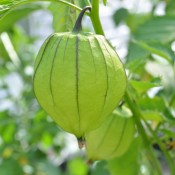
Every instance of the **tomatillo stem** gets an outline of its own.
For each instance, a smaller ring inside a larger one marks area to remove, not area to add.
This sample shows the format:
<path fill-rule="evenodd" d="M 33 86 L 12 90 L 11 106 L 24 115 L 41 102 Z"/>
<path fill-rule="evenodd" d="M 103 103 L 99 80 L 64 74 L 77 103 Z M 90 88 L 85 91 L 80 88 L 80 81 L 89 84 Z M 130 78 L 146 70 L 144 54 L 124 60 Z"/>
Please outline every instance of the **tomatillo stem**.
<path fill-rule="evenodd" d="M 84 15 L 84 14 L 87 10 L 91 11 L 91 7 L 89 6 L 85 6 L 87 7 L 83 8 L 79 15 L 77 20 L 73 29 L 74 30 L 72 31 L 77 33 L 81 31 L 82 29 L 82 19 Z"/>

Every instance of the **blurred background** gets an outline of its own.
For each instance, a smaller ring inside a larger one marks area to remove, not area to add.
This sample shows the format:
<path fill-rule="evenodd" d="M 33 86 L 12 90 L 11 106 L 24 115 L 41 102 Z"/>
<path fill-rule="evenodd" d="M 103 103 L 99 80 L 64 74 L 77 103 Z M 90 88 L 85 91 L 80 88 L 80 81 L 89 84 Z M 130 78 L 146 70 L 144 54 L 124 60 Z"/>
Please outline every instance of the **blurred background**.
<path fill-rule="evenodd" d="M 156 170 L 150 165 L 149 158 L 145 157 L 146 151 L 141 140 L 138 136 L 129 149 L 127 155 L 108 162 L 104 161 L 95 162 L 90 171 L 85 158 L 85 151 L 78 149 L 76 138 L 72 135 L 62 131 L 40 107 L 35 98 L 32 85 L 32 79 L 34 68 L 34 62 L 39 49 L 46 38 L 53 32 L 71 31 L 74 23 L 73 10 L 62 4 L 56 3 L 41 2 L 39 3 L 30 3 L 19 6 L 12 11 L 6 16 L 0 20 L 0 175 L 86 175 L 90 174 L 95 175 L 152 175 L 156 174 Z M 145 89 L 144 84 L 139 84 L 139 86 L 132 80 L 132 86 L 138 94 L 140 105 L 144 112 L 145 118 L 152 122 L 152 127 L 157 129 L 156 134 L 161 137 L 162 142 L 171 143 L 171 148 L 168 153 L 174 158 L 175 154 L 174 132 L 175 120 L 175 72 L 174 63 L 175 57 L 174 53 L 175 49 L 175 0 L 108 0 L 106 7 L 101 2 L 100 9 L 100 15 L 105 34 L 115 48 L 126 68 L 129 79 L 134 80 L 148 81 L 153 83 L 157 87 L 151 86 Z M 159 159 L 165 175 L 171 174 L 168 168 L 168 164 L 164 157 L 162 152 L 154 139 L 150 137 L 151 138 L 155 153 Z M 84 30 L 93 31 L 92 25 L 89 18 L 85 17 L 83 22 Z M 81 1 L 74 1 L 82 7 L 86 4 Z M 143 96 L 148 98 L 142 100 Z"/>

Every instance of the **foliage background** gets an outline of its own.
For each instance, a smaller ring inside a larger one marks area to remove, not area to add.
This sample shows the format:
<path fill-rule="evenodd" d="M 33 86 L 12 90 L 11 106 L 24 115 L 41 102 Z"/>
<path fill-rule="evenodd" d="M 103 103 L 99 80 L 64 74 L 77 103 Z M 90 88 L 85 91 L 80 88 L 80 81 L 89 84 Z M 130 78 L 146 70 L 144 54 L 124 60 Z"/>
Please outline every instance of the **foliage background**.
<path fill-rule="evenodd" d="M 54 2 L 50 3 L 46 2 L 24 4 L 13 9 L 8 15 L 4 16 L 8 10 L 21 1 L 11 1 L 1 0 L 0 3 L 0 174 L 7 175 L 84 175 L 90 174 L 95 175 L 118 175 L 156 175 L 161 173 L 157 171 L 157 163 L 162 168 L 163 174 L 169 174 L 174 175 L 175 153 L 175 69 L 174 61 L 175 57 L 174 53 L 175 49 L 175 4 L 174 0 L 138 0 L 140 1 L 132 0 L 108 0 L 106 7 L 102 2 L 100 7 L 102 24 L 103 24 L 106 36 L 116 48 L 118 53 L 125 65 L 129 79 L 128 90 L 136 101 L 139 109 L 143 116 L 142 120 L 146 137 L 145 138 L 143 133 L 137 134 L 127 153 L 120 157 L 110 161 L 100 161 L 95 163 L 90 170 L 85 158 L 85 152 L 78 150 L 75 138 L 61 130 L 40 107 L 35 99 L 32 87 L 33 64 L 40 45 L 50 33 L 54 32 L 71 31 L 77 15 L 78 11 L 63 4 Z M 84 7 L 88 1 L 74 0 L 67 1 L 73 3 L 80 7 Z M 94 30 L 88 17 L 84 21 L 85 30 Z M 152 158 L 150 151 L 150 147 L 153 152 L 154 158 Z M 129 105 L 123 104 L 129 109 Z M 53 16 L 53 20 L 49 19 Z"/>

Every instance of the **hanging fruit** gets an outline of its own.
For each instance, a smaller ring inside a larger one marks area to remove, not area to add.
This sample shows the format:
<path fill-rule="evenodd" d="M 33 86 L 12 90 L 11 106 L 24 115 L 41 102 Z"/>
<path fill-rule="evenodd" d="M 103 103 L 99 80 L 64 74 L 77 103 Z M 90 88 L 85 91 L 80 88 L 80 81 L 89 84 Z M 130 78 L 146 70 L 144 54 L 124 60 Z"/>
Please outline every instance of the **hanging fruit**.
<path fill-rule="evenodd" d="M 85 135 L 86 142 L 87 156 L 89 161 L 92 162 L 96 160 L 107 160 L 120 156 L 125 153 L 128 149 L 134 137 L 135 129 L 134 123 L 130 113 L 127 109 L 123 110 L 118 109 L 113 112 L 105 121 L 99 128 L 90 132 Z"/>
<path fill-rule="evenodd" d="M 81 22 L 84 12 L 91 9 L 90 7 L 86 7 L 82 11 L 79 16 L 72 32 L 59 33 L 55 33 L 48 37 L 41 48 L 36 59 L 35 66 L 35 70 L 33 79 L 34 85 L 34 91 L 37 99 L 42 108 L 47 112 L 62 129 L 75 135 L 78 139 L 82 139 L 85 133 L 98 127 L 104 120 L 114 109 L 118 104 L 123 96 L 126 88 L 126 77 L 124 68 L 118 56 L 115 51 L 104 36 L 87 33 L 81 31 Z"/>

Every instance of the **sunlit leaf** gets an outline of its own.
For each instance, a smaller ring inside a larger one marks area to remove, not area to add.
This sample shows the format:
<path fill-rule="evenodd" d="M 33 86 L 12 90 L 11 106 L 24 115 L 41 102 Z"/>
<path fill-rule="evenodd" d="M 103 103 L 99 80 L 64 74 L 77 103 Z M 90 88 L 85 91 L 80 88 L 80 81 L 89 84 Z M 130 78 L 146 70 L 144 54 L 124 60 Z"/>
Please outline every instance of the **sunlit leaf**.
<path fill-rule="evenodd" d="M 72 31 L 73 27 L 74 26 L 77 14 L 76 15 L 77 11 L 76 10 L 70 7 L 60 3 L 61 4 L 56 3 L 52 3 L 50 6 L 51 13 L 53 14 L 53 29 L 57 32 L 63 32 Z M 68 0 L 68 2 L 74 3 L 74 0 Z"/>
<path fill-rule="evenodd" d="M 42 141 L 41 139 L 43 146 L 43 147 L 48 148 L 46 147 L 52 146 L 53 141 L 53 137 L 52 136 L 49 132 L 46 131 L 42 133 Z"/>
<path fill-rule="evenodd" d="M 152 111 L 146 110 L 148 111 L 144 111 L 142 112 L 143 116 L 146 120 L 150 120 L 155 122 L 158 123 L 162 121 L 164 121 L 163 114 L 157 111 Z"/>
<path fill-rule="evenodd" d="M 5 143 L 8 143 L 14 139 L 14 135 L 15 135 L 16 128 L 15 124 L 8 124 L 4 129 L 3 134 L 2 132 L 2 137 Z"/>
<path fill-rule="evenodd" d="M 70 173 L 70 174 L 74 175 L 72 174 L 79 175 L 87 175 L 88 171 L 88 167 L 83 160 L 79 158 L 77 158 L 70 160 L 68 163 L 68 169 Z"/>
<path fill-rule="evenodd" d="M 155 83 L 153 83 L 145 81 L 140 81 L 130 80 L 129 82 L 130 84 L 137 92 L 138 93 L 140 94 L 145 92 L 154 87 L 161 86 L 159 84 Z"/>

